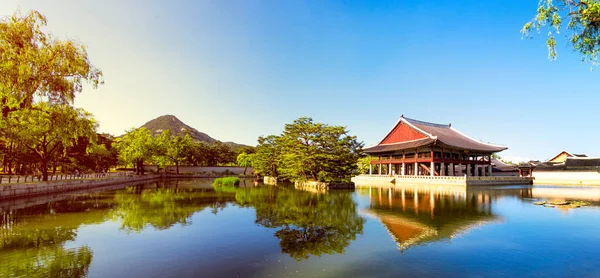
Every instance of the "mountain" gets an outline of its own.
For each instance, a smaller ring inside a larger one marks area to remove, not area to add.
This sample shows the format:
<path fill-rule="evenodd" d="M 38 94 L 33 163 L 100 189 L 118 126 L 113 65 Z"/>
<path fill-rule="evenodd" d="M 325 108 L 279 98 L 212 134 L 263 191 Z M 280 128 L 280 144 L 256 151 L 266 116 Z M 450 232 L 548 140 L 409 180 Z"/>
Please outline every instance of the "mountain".
<path fill-rule="evenodd" d="M 151 131 L 154 136 L 158 135 L 165 130 L 170 130 L 173 136 L 183 136 L 188 132 L 194 141 L 199 141 L 209 143 L 211 144 L 218 141 L 205 133 L 199 131 L 191 127 L 184 123 L 176 117 L 172 115 L 164 115 L 156 118 L 146 123 L 141 126 Z M 234 143 L 235 142 L 222 142 L 233 150 L 246 146 L 246 145 Z"/>

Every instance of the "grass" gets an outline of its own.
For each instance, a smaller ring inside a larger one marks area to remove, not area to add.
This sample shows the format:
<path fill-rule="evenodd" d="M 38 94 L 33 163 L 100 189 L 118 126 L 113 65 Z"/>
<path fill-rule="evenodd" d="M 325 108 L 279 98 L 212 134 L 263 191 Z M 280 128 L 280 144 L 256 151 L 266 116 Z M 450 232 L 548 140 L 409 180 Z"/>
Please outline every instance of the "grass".
<path fill-rule="evenodd" d="M 240 184 L 240 180 L 238 177 L 232 176 L 227 177 L 217 178 L 213 181 L 213 185 L 218 186 L 235 186 Z"/>

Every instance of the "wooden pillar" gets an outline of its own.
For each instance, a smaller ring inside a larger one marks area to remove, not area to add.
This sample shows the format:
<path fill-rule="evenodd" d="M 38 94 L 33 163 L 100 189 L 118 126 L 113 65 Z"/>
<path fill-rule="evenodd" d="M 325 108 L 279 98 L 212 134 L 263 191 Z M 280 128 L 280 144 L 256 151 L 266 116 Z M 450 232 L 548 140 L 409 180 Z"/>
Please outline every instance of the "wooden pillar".
<path fill-rule="evenodd" d="M 419 162 L 415 161 L 413 171 L 414 172 L 413 175 L 418 176 L 418 169 L 419 171 L 418 167 L 418 163 Z"/>
<path fill-rule="evenodd" d="M 433 160 L 433 156 L 431 159 L 430 166 L 430 176 L 435 176 L 435 164 Z M 433 155 L 433 152 L 432 153 Z"/>

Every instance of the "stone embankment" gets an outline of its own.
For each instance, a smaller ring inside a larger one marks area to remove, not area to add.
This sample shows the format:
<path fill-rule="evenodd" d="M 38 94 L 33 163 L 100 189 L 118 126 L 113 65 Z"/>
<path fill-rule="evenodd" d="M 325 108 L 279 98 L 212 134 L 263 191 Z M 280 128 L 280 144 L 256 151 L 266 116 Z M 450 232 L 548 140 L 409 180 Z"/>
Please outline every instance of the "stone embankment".
<path fill-rule="evenodd" d="M 318 191 L 325 191 L 335 189 L 355 189 L 355 184 L 352 182 L 332 182 L 306 181 L 295 181 L 294 185 L 296 189 L 314 189 Z"/>
<path fill-rule="evenodd" d="M 118 184 L 160 179 L 162 175 L 156 174 L 152 174 L 140 176 L 131 175 L 93 179 L 82 179 L 58 181 L 39 182 L 16 184 L 6 184 L 0 185 L 0 200 L 7 199 L 17 198 L 59 193 L 106 186 Z"/>

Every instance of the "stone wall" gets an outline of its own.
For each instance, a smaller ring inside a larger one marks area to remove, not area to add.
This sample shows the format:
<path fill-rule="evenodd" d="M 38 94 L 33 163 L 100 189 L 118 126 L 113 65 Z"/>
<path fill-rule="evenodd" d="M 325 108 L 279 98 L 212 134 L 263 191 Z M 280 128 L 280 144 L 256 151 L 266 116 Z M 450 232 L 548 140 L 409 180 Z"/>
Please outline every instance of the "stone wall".
<path fill-rule="evenodd" d="M 55 181 L 45 182 L 38 182 L 27 184 L 20 184 L 0 185 L 0 200 L 5 199 L 28 197 L 49 194 L 53 194 L 78 190 L 86 189 L 117 184 L 151 180 L 160 178 L 160 175 L 147 175 L 141 176 L 129 175 L 131 176 L 115 177 L 100 179 Z"/>
<path fill-rule="evenodd" d="M 237 175 L 243 174 L 246 168 L 246 175 L 254 175 L 253 168 L 248 166 L 248 168 L 235 166 L 210 166 L 206 167 L 188 166 L 179 166 L 179 174 L 209 174 L 213 173 L 219 174 L 227 172 L 232 174 Z M 149 165 L 145 165 L 144 169 L 149 172 L 157 172 L 157 166 Z M 176 173 L 176 166 L 167 166 L 164 170 L 168 173 Z"/>
<path fill-rule="evenodd" d="M 600 185 L 600 173 L 596 171 L 540 171 L 533 169 L 534 185 Z"/>
<path fill-rule="evenodd" d="M 269 185 L 276 185 L 277 183 L 277 177 L 275 177 L 265 176 L 263 179 L 263 183 Z"/>

